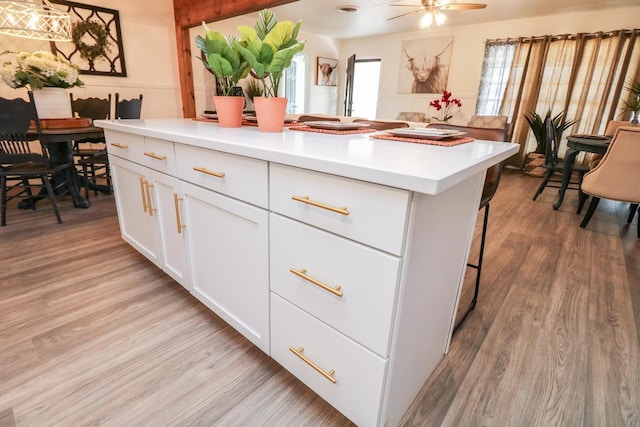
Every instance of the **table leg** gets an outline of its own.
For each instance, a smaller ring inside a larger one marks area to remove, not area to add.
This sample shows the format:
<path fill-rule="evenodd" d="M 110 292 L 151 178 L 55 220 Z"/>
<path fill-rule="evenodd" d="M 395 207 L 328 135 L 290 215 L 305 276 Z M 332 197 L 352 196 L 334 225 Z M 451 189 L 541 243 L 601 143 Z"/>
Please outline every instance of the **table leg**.
<path fill-rule="evenodd" d="M 579 151 L 569 147 L 566 153 L 563 168 L 563 173 L 561 187 L 559 191 L 559 197 L 557 201 L 553 206 L 553 209 L 556 210 L 562 205 L 566 189 L 568 188 L 570 180 L 575 159 L 579 152 Z"/>

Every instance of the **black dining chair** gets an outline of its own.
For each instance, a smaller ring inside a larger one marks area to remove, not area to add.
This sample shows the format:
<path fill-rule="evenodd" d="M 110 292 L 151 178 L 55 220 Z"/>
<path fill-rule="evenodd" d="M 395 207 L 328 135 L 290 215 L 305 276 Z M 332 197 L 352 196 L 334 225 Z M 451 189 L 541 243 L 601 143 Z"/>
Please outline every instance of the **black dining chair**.
<path fill-rule="evenodd" d="M 54 166 L 49 156 L 48 149 L 41 134 L 41 127 L 33 99 L 33 94 L 29 91 L 29 101 L 20 98 L 14 99 L 0 98 L 0 174 L 1 226 L 6 226 L 6 218 L 7 202 L 18 197 L 25 197 L 31 209 L 35 209 L 36 201 L 40 200 L 43 196 L 34 192 L 36 188 L 40 190 L 43 186 L 54 211 L 58 223 L 62 223 L 56 199 L 55 190 L 67 186 L 75 185 L 75 179 L 74 166 L 72 162 Z M 33 138 L 29 128 L 32 123 L 38 136 L 40 152 L 32 151 Z M 65 178 L 64 182 L 54 183 L 54 174 L 64 173 Z"/>
<path fill-rule="evenodd" d="M 141 112 L 143 96 L 141 93 L 138 98 L 134 98 L 127 100 L 120 100 L 119 93 L 115 93 L 115 119 L 139 119 L 141 116 Z"/>
<path fill-rule="evenodd" d="M 111 105 L 112 95 L 109 93 L 106 98 L 100 98 L 94 97 L 74 99 L 72 92 L 70 95 L 71 106 L 74 117 L 87 118 L 92 120 L 109 119 L 111 116 Z M 105 149 L 106 141 L 102 138 L 88 138 L 90 139 L 75 140 L 73 146 L 73 155 L 80 158 L 84 158 L 95 154 Z"/>
<path fill-rule="evenodd" d="M 552 120 L 548 120 L 546 124 L 546 140 L 545 159 L 542 167 L 546 169 L 545 175 L 542 182 L 533 197 L 534 202 L 546 187 L 557 188 L 561 188 L 561 180 L 565 165 L 558 156 L 561 139 L 561 134 L 558 133 Z M 589 167 L 584 165 L 573 164 L 571 168 L 571 173 L 578 173 L 578 181 L 570 181 L 567 187 L 569 189 L 578 190 L 579 194 L 579 199 L 578 212 L 580 212 L 587 197 L 581 190 L 582 181 L 585 173 L 589 171 Z M 560 178 L 556 178 L 559 174 Z"/>

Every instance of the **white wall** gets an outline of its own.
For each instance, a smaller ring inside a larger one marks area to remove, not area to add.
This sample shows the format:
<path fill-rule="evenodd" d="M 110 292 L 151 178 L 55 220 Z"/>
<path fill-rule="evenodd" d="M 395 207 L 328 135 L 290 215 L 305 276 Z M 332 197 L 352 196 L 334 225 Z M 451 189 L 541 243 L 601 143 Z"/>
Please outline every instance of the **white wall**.
<path fill-rule="evenodd" d="M 535 35 L 603 31 L 637 27 L 640 6 L 604 11 L 577 13 L 460 27 L 443 27 L 368 38 L 337 41 L 327 37 L 305 33 L 303 23 L 300 38 L 309 40 L 303 52 L 307 60 L 307 75 L 306 112 L 312 113 L 338 114 L 342 112 L 346 58 L 354 53 L 360 58 L 382 58 L 378 118 L 394 118 L 399 111 L 424 111 L 429 116 L 434 112 L 427 109 L 429 101 L 438 96 L 422 94 L 397 94 L 398 71 L 401 64 L 401 41 L 454 35 L 454 42 L 448 88 L 464 103 L 461 111 L 452 121 L 464 124 L 474 112 L 485 39 Z M 86 87 L 71 89 L 76 97 L 103 96 L 107 93 L 120 92 L 122 97 L 128 98 L 144 94 L 143 117 L 182 117 L 182 110 L 172 0 L 139 0 L 135 2 L 122 0 L 87 0 L 85 3 L 119 10 L 123 36 L 127 71 L 127 78 L 82 75 Z M 212 108 L 213 79 L 194 58 L 193 70 L 197 112 Z M 317 56 L 339 58 L 338 87 L 315 86 L 315 61 Z M 19 51 L 48 50 L 48 42 L 38 41 L 0 35 L 0 51 L 7 49 Z M 237 24 L 254 25 L 253 18 L 239 17 L 214 23 L 210 26 L 224 34 L 235 33 Z M 12 89 L 0 83 L 0 97 L 26 97 L 26 89 Z M 195 34 L 204 34 L 200 26 L 191 29 L 192 51 L 196 55 Z"/>
<path fill-rule="evenodd" d="M 336 114 L 336 108 L 338 97 L 338 87 L 316 86 L 315 81 L 316 57 L 338 58 L 339 54 L 337 42 L 330 38 L 305 32 L 303 23 L 297 40 L 307 40 L 303 53 L 306 61 L 306 79 L 305 112 Z M 204 36 L 204 31 L 201 25 L 190 29 L 191 49 L 194 56 L 192 60 L 196 109 L 197 115 L 206 109 L 213 110 L 214 78 L 206 70 L 197 56 L 199 52 L 195 45 L 195 39 L 196 35 Z M 206 24 L 210 29 L 219 32 L 224 35 L 239 35 L 237 25 L 247 25 L 253 27 L 256 19 L 242 16 Z M 247 84 L 241 84 L 244 88 Z"/>
<path fill-rule="evenodd" d="M 345 40 L 340 43 L 340 58 L 342 64 L 351 55 L 355 53 L 358 58 L 382 58 L 381 78 L 377 118 L 394 119 L 399 111 L 417 111 L 427 113 L 427 117 L 435 114 L 434 110 L 428 108 L 429 101 L 440 97 L 438 95 L 416 94 L 397 94 L 397 82 L 400 68 L 406 65 L 401 59 L 401 43 L 405 40 L 425 39 L 454 35 L 454 42 L 447 89 L 453 92 L 454 97 L 460 98 L 462 102 L 462 110 L 453 118 L 452 123 L 465 124 L 473 113 L 474 114 L 485 43 L 487 39 L 536 35 L 603 31 L 638 28 L 639 7 L 612 9 L 603 11 L 576 13 L 457 27 L 442 27 L 368 38 Z M 338 91 L 341 104 L 343 95 L 344 76 L 342 75 Z"/>
<path fill-rule="evenodd" d="M 84 87 L 71 89 L 75 97 L 87 97 L 91 96 L 104 97 L 109 93 L 119 92 L 122 99 L 137 97 L 140 93 L 144 94 L 142 113 L 143 118 L 166 117 L 182 117 L 182 111 L 173 9 L 173 0 L 86 0 L 82 3 L 118 10 L 124 47 L 127 77 L 110 77 L 81 75 L 81 79 L 86 83 Z M 0 35 L 0 51 L 8 50 L 19 51 L 49 50 L 48 42 L 31 40 L 22 38 Z M 0 83 L 0 96 L 7 98 L 26 97 L 27 89 L 13 89 Z M 7 57 L 0 57 L 3 62 Z"/>

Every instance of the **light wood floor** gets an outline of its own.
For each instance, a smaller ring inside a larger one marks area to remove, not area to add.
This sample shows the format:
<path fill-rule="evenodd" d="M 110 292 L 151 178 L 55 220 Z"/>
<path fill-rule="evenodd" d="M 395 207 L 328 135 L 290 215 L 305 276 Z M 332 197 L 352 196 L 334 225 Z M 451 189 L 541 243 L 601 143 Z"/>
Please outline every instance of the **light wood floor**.
<path fill-rule="evenodd" d="M 58 225 L 46 202 L 36 211 L 19 211 L 10 205 L 7 227 L 0 228 L 0 426 L 82 426 L 87 425 L 144 426 L 337 426 L 351 423 L 217 317 L 120 239 L 113 198 L 101 195 L 88 210 L 72 209 L 67 201 L 61 201 L 62 225 Z M 558 212 L 551 209 L 557 191 L 548 188 L 535 203 L 531 199 L 539 180 L 508 170 L 492 204 L 480 299 L 477 307 L 453 339 L 451 348 L 404 418 L 404 426 L 640 426 L 640 241 L 635 236 L 636 218 L 630 228 L 626 223 L 627 205 L 603 201 L 587 230 L 578 229 L 581 218 L 574 213 L 578 198 L 570 193 Z M 468 304 L 473 277 L 468 274 L 461 308 Z"/>

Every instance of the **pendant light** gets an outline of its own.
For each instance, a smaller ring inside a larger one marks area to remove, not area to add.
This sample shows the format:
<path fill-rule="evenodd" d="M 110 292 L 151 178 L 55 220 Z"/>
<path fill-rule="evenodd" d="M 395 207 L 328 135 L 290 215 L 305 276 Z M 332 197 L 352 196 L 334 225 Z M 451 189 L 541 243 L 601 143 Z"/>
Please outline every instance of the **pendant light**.
<path fill-rule="evenodd" d="M 14 36 L 35 39 L 55 41 L 71 41 L 71 18 L 69 13 L 61 11 L 53 7 L 49 1 L 45 0 L 0 0 L 0 34 L 4 34 Z"/>

